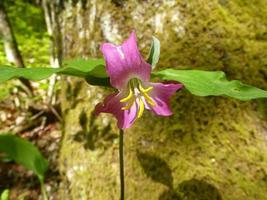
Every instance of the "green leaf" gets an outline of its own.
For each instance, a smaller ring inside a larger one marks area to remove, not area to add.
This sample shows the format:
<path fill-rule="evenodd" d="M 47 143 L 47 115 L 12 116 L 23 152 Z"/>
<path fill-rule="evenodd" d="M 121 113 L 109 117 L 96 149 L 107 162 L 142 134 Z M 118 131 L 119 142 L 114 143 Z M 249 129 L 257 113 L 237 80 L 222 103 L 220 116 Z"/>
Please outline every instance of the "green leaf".
<path fill-rule="evenodd" d="M 220 71 L 216 71 L 212 72 L 213 71 L 189 70 L 181 70 L 168 69 L 153 73 L 154 76 L 159 77 L 165 80 L 172 80 L 177 81 L 183 84 L 185 88 L 189 90 L 193 94 L 199 96 L 226 96 L 241 100 L 248 100 L 260 98 L 267 98 L 267 91 L 245 84 L 244 84 L 239 81 L 235 80 L 229 81 L 227 80 L 224 72 Z"/>
<path fill-rule="evenodd" d="M 0 152 L 7 154 L 7 156 L 13 159 L 17 163 L 22 165 L 26 168 L 33 171 L 38 177 L 41 182 L 44 180 L 44 174 L 48 167 L 48 161 L 44 158 L 36 147 L 32 144 L 26 140 L 11 134 L 1 134 L 0 137 Z"/>
<path fill-rule="evenodd" d="M 90 72 L 90 76 L 92 76 L 100 78 L 106 78 L 107 76 L 105 68 L 105 63 L 103 59 L 93 59 L 87 60 L 81 59 L 78 59 L 74 60 L 69 60 L 64 62 L 64 64 L 68 67 L 81 71 L 85 73 L 86 73 Z"/>
<path fill-rule="evenodd" d="M 10 190 L 6 189 L 1 193 L 0 200 L 8 200 L 9 198 L 9 191 Z"/>
<path fill-rule="evenodd" d="M 160 52 L 160 42 L 156 37 L 152 36 L 152 44 L 150 49 L 149 56 L 147 60 L 148 63 L 151 64 L 152 69 L 154 69 L 159 60 Z"/>
<path fill-rule="evenodd" d="M 93 85 L 100 86 L 111 87 L 110 83 L 110 79 L 108 78 L 100 78 L 92 76 L 88 76 L 84 79 L 86 80 L 88 84 Z"/>
<path fill-rule="evenodd" d="M 1 65 L 0 68 L 0 83 L 2 83 L 8 80 L 15 78 L 23 78 L 31 80 L 36 81 L 48 78 L 49 77 L 53 74 L 61 74 L 75 76 L 84 78 L 88 76 L 90 76 L 98 78 L 106 78 L 108 77 L 105 71 L 103 59 L 97 59 L 83 60 L 82 59 L 78 60 L 67 61 L 66 66 L 62 68 L 46 68 L 42 67 L 38 68 L 39 67 L 33 68 L 18 68 L 9 66 Z"/>

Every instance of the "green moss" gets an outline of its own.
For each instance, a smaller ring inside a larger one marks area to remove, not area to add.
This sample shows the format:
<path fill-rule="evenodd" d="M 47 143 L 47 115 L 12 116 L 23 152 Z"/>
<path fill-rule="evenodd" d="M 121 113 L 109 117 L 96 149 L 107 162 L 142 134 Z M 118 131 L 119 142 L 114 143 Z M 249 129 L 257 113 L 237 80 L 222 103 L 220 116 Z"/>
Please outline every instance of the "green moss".
<path fill-rule="evenodd" d="M 156 117 L 147 111 L 142 120 L 138 120 L 134 126 L 125 132 L 126 191 L 127 199 L 157 199 L 161 200 L 176 199 L 209 199 L 240 200 L 267 199 L 266 182 L 267 176 L 266 121 L 267 117 L 266 100 L 260 100 L 248 102 L 241 102 L 222 97 L 194 97 L 184 89 L 174 97 L 171 103 L 174 115 L 168 118 Z M 64 18 L 63 25 L 70 41 L 64 45 L 67 50 L 66 57 L 97 56 L 99 44 L 105 39 L 119 44 L 135 26 L 139 39 L 139 45 L 144 53 L 148 52 L 151 35 L 155 35 L 160 39 L 162 47 L 159 68 L 175 67 L 180 68 L 192 68 L 225 71 L 229 78 L 241 79 L 245 82 L 267 90 L 266 76 L 267 52 L 266 34 L 267 26 L 267 7 L 264 0 L 245 1 L 241 0 L 229 1 L 225 0 L 217 1 L 183 1 L 163 3 L 159 1 L 121 1 L 117 4 L 107 2 L 91 3 L 87 10 L 80 10 L 78 5 L 73 8 L 69 7 L 67 14 L 72 17 Z M 118 199 L 119 192 L 118 149 L 115 120 L 104 114 L 96 118 L 92 113 L 95 104 L 105 96 L 105 92 L 95 87 L 90 87 L 80 82 L 74 81 L 67 87 L 65 82 L 63 97 L 65 116 L 64 139 L 62 143 L 60 162 L 62 175 L 65 179 L 61 199 Z M 79 37 L 77 30 L 84 29 L 85 37 Z M 73 90 L 77 85 L 81 86 L 77 93 Z M 95 16 L 91 14 L 93 9 L 97 11 Z M 64 193 L 64 189 L 70 191 Z"/>

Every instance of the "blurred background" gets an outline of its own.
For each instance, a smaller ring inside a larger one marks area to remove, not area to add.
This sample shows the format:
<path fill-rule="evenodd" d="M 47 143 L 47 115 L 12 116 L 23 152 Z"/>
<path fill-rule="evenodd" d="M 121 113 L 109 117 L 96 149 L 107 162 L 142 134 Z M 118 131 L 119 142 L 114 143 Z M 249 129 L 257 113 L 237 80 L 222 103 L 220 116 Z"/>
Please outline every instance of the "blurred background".
<path fill-rule="evenodd" d="M 161 41 L 161 55 L 157 69 L 171 68 L 184 69 L 219 70 L 224 71 L 229 79 L 237 79 L 260 88 L 267 90 L 267 0 L 0 0 L 0 64 L 13 65 L 17 67 L 63 67 L 65 60 L 79 58 L 102 57 L 99 48 L 100 44 L 106 41 L 119 44 L 128 37 L 132 30 L 136 30 L 140 50 L 145 58 L 148 54 L 153 34 Z M 168 118 L 155 117 L 152 113 L 146 112 L 143 118 L 135 123 L 134 127 L 125 132 L 125 161 L 126 199 L 131 200 L 261 200 L 267 200 L 267 102 L 265 99 L 242 102 L 224 97 L 196 97 L 183 90 L 174 96 L 171 102 L 174 115 Z M 106 89 L 89 85 L 82 79 L 59 76 L 53 76 L 47 80 L 36 82 L 31 82 L 21 79 L 9 81 L 0 85 L 0 133 L 10 132 L 27 139 L 37 146 L 49 162 L 49 169 L 46 174 L 45 185 L 49 199 L 102 200 L 119 198 L 119 187 L 118 132 L 114 118 L 104 114 L 96 118 L 93 113 L 94 107 L 107 93 Z M 10 190 L 9 199 L 42 199 L 38 180 L 32 173 L 16 163 L 0 161 L 0 194 L 5 188 Z"/>

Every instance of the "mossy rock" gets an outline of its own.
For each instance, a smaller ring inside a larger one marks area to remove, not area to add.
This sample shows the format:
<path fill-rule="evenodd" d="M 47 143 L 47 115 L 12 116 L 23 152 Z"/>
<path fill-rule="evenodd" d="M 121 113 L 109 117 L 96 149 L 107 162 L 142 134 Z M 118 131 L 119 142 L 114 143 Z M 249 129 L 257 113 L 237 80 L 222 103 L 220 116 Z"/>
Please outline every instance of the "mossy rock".
<path fill-rule="evenodd" d="M 243 102 L 223 97 L 196 97 L 183 90 L 173 97 L 171 104 L 174 115 L 168 118 L 158 117 L 147 111 L 141 120 L 137 120 L 134 126 L 125 132 L 125 164 L 126 200 L 177 200 L 260 200 L 267 199 L 267 122 L 266 100 L 258 100 Z M 129 0 L 127 1 L 83 1 L 65 5 L 65 9 L 61 15 L 65 58 L 100 56 L 99 46 L 104 40 L 120 44 L 135 28 L 139 41 L 139 46 L 144 56 L 148 53 L 152 34 L 161 40 L 161 56 L 157 69 L 172 67 L 183 69 L 188 68 L 211 70 L 223 70 L 230 79 L 237 79 L 267 90 L 267 5 L 265 0 L 215 0 L 139 1 Z M 62 108 L 64 115 L 64 133 L 59 162 L 63 180 L 59 199 L 85 199 L 102 200 L 119 198 L 118 132 L 115 120 L 109 115 L 101 114 L 98 118 L 93 115 L 94 106 L 104 98 L 110 91 L 88 85 L 83 81 L 75 79 L 65 79 L 62 84 Z"/>

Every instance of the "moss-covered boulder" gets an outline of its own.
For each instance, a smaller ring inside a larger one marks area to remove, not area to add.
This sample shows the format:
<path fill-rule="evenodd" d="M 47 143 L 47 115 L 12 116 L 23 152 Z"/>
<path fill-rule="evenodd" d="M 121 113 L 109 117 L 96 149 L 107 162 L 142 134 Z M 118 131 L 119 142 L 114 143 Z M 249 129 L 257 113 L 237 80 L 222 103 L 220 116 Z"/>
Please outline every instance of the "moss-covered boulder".
<path fill-rule="evenodd" d="M 172 100 L 173 116 L 166 118 L 155 116 L 147 111 L 141 120 L 136 121 L 135 125 L 125 132 L 125 164 L 126 200 L 200 200 L 263 200 L 267 198 L 267 100 L 256 100 L 248 102 L 242 102 L 223 97 L 196 97 L 189 94 L 185 89 L 176 94 Z M 104 40 L 120 44 L 135 28 L 139 41 L 139 46 L 145 56 L 149 50 L 152 34 L 161 40 L 161 56 L 157 69 L 172 67 L 211 70 L 223 70 L 230 79 L 237 79 L 267 90 L 267 5 L 265 0 L 182 0 L 154 1 L 116 0 L 110 1 L 102 0 L 89 0 L 65 3 L 65 8 L 61 16 L 64 52 L 65 58 L 100 56 L 99 46 Z M 62 108 L 64 115 L 64 133 L 59 162 L 63 181 L 58 199 L 106 200 L 119 198 L 118 132 L 114 118 L 104 114 L 96 118 L 93 114 L 94 107 L 109 91 L 88 85 L 82 80 L 68 78 L 63 81 Z"/>

